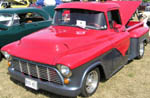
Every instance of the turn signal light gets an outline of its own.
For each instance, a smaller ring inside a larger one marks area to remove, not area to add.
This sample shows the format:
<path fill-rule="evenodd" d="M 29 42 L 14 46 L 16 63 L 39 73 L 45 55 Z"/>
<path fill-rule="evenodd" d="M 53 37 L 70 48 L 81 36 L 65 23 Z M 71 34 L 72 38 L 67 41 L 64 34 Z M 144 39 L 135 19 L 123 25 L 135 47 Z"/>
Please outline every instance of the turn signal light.
<path fill-rule="evenodd" d="M 67 78 L 64 79 L 64 84 L 69 84 L 70 82 L 71 81 Z"/>
<path fill-rule="evenodd" d="M 11 64 L 11 62 L 8 62 L 8 68 Z"/>

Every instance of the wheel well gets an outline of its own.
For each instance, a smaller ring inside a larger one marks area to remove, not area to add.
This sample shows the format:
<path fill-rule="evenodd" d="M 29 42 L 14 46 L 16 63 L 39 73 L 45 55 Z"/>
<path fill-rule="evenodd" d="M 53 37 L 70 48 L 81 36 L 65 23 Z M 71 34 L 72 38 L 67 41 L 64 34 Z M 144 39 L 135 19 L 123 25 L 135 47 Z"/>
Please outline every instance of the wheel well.
<path fill-rule="evenodd" d="M 100 81 L 105 81 L 106 79 L 106 78 L 103 67 L 101 66 L 103 65 L 99 65 L 98 67 L 100 72 Z"/>
<path fill-rule="evenodd" d="M 145 46 L 149 43 L 148 42 L 146 39 L 143 41 Z"/>
<path fill-rule="evenodd" d="M 4 58 L 3 54 L 0 52 L 0 60 L 1 62 L 2 58 Z"/>

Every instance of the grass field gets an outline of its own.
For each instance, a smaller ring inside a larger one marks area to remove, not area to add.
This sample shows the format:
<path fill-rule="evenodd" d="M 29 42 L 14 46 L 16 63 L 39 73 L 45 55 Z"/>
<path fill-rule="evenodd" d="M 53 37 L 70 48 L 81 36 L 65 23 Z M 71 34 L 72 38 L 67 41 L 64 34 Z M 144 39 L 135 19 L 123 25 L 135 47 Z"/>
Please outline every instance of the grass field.
<path fill-rule="evenodd" d="M 143 59 L 139 60 L 135 60 L 128 64 L 109 80 L 103 83 L 100 83 L 99 88 L 98 88 L 96 93 L 92 96 L 89 98 L 150 98 L 150 46 L 149 44 L 146 48 L 145 54 Z M 23 84 L 16 82 L 15 83 L 11 81 L 9 76 L 7 68 L 7 64 L 6 60 L 3 60 L 0 64 L 0 98 L 65 98 L 67 97 L 63 97 L 53 94 L 43 91 L 36 91 L 26 88 Z M 80 98 L 82 97 L 78 97 L 76 98 Z"/>

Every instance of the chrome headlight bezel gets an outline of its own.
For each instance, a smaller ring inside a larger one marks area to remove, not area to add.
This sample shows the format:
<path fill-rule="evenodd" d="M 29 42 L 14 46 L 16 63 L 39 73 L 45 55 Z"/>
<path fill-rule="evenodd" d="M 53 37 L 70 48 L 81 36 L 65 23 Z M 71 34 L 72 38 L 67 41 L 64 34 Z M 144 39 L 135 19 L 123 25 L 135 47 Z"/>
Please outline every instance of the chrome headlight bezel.
<path fill-rule="evenodd" d="M 1 51 L 1 52 L 7 60 L 11 60 L 12 57 L 11 56 L 8 52 L 4 51 Z"/>
<path fill-rule="evenodd" d="M 68 78 L 72 76 L 72 72 L 69 67 L 68 67 L 64 65 L 59 64 L 58 63 L 57 68 L 62 75 L 66 78 Z"/>

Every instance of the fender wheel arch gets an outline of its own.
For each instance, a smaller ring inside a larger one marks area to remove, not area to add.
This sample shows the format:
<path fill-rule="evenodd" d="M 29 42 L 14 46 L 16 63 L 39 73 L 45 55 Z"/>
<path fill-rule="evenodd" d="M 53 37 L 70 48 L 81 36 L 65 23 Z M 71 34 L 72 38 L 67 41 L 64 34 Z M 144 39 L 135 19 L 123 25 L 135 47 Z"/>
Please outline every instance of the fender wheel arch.
<path fill-rule="evenodd" d="M 87 72 L 84 78 L 84 79 L 81 90 L 80 96 L 84 97 L 88 97 L 94 94 L 99 86 L 100 78 L 100 71 L 98 67 L 96 67 Z M 90 78 L 90 77 L 96 77 L 91 79 Z"/>
<path fill-rule="evenodd" d="M 90 96 L 96 92 L 97 87 L 98 88 L 97 86 L 93 93 L 90 94 L 86 93 L 84 87 L 85 89 L 85 79 L 87 78 L 87 74 L 96 69 L 97 71 L 98 69 L 99 76 L 98 74 L 99 78 L 99 81 L 98 86 L 101 81 L 104 82 L 107 80 L 104 72 L 103 66 L 100 64 L 99 64 L 89 70 L 87 71 L 82 83 L 82 87 L 80 96 L 85 97 L 86 97 Z"/>
<path fill-rule="evenodd" d="M 145 41 L 146 43 L 145 39 L 144 41 L 139 42 L 138 53 L 139 55 L 135 58 L 138 59 L 142 59 L 144 55 L 145 51 Z"/>
<path fill-rule="evenodd" d="M 97 67 L 99 68 L 100 74 L 100 81 L 104 82 L 105 81 L 107 80 L 106 77 L 104 70 L 102 65 L 98 65 Z"/>

